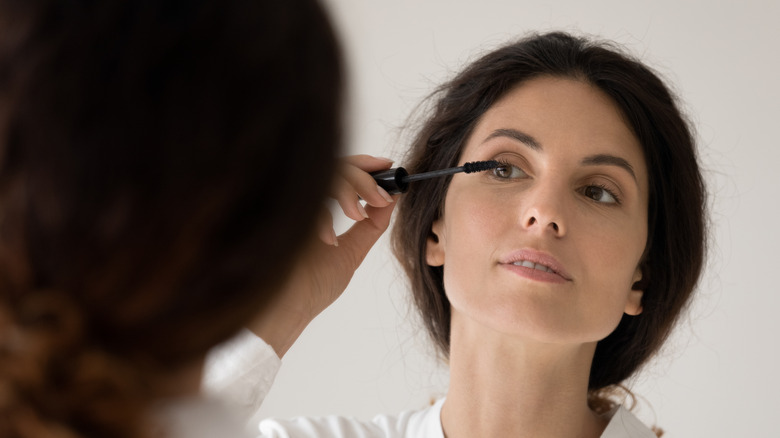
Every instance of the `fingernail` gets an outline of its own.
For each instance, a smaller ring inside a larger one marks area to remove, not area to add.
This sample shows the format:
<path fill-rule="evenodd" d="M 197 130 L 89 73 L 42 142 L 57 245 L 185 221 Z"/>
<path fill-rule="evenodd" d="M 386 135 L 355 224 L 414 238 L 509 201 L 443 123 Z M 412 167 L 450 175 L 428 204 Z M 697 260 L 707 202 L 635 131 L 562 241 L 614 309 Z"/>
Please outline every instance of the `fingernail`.
<path fill-rule="evenodd" d="M 368 219 L 369 217 L 365 209 L 359 200 L 358 202 L 357 200 L 357 206 L 360 213 L 364 218 Z"/>
<path fill-rule="evenodd" d="M 393 164 L 394 160 L 386 157 L 375 157 L 378 159 L 386 161 Z"/>
<path fill-rule="evenodd" d="M 333 246 L 336 247 L 338 247 L 338 237 L 335 231 L 336 230 L 331 229 Z"/>
<path fill-rule="evenodd" d="M 381 196 L 388 202 L 393 202 L 393 198 L 389 195 L 389 193 L 380 186 L 377 186 L 378 191 Z"/>

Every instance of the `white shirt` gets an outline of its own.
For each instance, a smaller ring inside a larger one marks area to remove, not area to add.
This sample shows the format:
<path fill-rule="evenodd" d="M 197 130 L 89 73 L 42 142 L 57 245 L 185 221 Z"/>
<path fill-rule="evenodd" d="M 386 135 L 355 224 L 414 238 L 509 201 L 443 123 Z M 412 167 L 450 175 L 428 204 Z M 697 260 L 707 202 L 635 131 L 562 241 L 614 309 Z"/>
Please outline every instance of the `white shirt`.
<path fill-rule="evenodd" d="M 250 332 L 245 330 L 232 341 L 215 349 L 207 361 L 203 385 L 205 393 L 237 408 L 245 418 L 251 418 L 258 410 L 273 381 L 281 362 L 271 347 Z M 430 407 L 420 410 L 405 411 L 397 415 L 379 415 L 369 421 L 340 416 L 302 417 L 291 419 L 265 419 L 256 426 L 262 438 L 444 438 L 440 415 L 444 399 L 440 399 Z M 600 438 L 656 438 L 655 434 L 625 408 L 618 407 Z"/>

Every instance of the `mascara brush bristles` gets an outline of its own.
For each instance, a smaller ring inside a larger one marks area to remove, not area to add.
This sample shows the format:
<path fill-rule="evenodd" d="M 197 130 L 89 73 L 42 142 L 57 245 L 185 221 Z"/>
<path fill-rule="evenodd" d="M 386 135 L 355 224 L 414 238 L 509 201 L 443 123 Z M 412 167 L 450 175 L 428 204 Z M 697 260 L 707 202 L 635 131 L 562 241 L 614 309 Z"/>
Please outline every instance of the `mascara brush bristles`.
<path fill-rule="evenodd" d="M 468 162 L 463 165 L 464 171 L 466 173 L 471 173 L 478 172 L 495 169 L 501 166 L 500 162 L 493 160 L 487 160 L 489 161 Z"/>

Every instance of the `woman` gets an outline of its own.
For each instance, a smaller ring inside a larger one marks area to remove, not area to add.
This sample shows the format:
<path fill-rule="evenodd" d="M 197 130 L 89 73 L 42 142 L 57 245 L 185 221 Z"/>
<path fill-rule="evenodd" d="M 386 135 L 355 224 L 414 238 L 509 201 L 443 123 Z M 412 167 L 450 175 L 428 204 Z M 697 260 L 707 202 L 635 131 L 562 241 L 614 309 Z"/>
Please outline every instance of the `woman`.
<path fill-rule="evenodd" d="M 669 90 L 652 71 L 614 47 L 559 33 L 532 36 L 498 49 L 477 60 L 436 93 L 436 101 L 410 151 L 406 170 L 415 173 L 455 166 L 464 162 L 494 159 L 503 164 L 493 171 L 417 182 L 400 200 L 393 237 L 394 249 L 411 282 L 412 291 L 423 322 L 450 366 L 450 383 L 447 396 L 428 409 L 364 423 L 335 418 L 261 422 L 261 430 L 270 436 L 417 437 L 529 436 L 642 437 L 655 435 L 608 396 L 655 354 L 686 307 L 700 275 L 705 251 L 705 191 L 690 130 Z"/>
<path fill-rule="evenodd" d="M 0 376 L 0 437 L 71 437 L 232 436 L 231 422 L 223 409 L 199 399 L 200 372 L 207 351 L 271 308 L 295 263 L 316 238 L 314 228 L 335 169 L 341 129 L 342 71 L 339 46 L 322 7 L 314 0 L 268 1 L 8 1 L 0 1 Z M 354 233 L 370 245 L 388 221 Z M 385 160 L 365 160 L 355 164 L 370 171 L 390 166 Z M 272 313 L 262 320 L 271 325 L 285 314 Z"/>
<path fill-rule="evenodd" d="M 474 361 L 478 345 L 486 346 L 482 331 L 468 332 L 476 322 L 527 341 L 501 354 L 518 354 L 521 364 L 531 352 L 547 355 L 547 345 L 572 345 L 585 349 L 565 362 L 557 354 L 535 365 L 572 366 L 558 376 L 536 375 L 533 369 L 507 370 L 519 387 L 504 379 L 502 383 L 526 394 L 539 389 L 536 407 L 531 400 L 512 400 L 537 415 L 566 403 L 555 400 L 557 387 L 563 398 L 584 406 L 585 396 L 595 412 L 604 411 L 604 393 L 633 375 L 659 348 L 687 304 L 701 271 L 705 246 L 705 193 L 691 134 L 668 89 L 650 70 L 616 50 L 561 34 L 547 34 L 499 49 L 474 63 L 440 91 L 443 96 L 413 146 L 408 168 L 415 172 L 486 158 L 505 159 L 508 165 L 490 177 L 489 189 L 469 187 L 478 183 L 476 177 L 422 182 L 400 202 L 393 245 L 411 280 L 416 302 L 428 329 L 443 354 L 448 354 L 453 377 L 441 418 L 446 430 L 448 419 L 463 409 L 452 397 L 466 379 L 498 375 L 487 373 L 459 377 L 461 360 Z M 498 263 L 490 269 L 457 259 L 465 254 L 479 261 L 477 250 L 463 251 L 459 246 L 488 247 L 485 259 Z M 578 369 L 579 398 L 572 400 L 567 389 L 545 379 L 571 378 Z M 555 271 L 538 273 L 518 264 L 524 261 L 545 265 Z M 592 421 L 587 412 L 579 412 L 582 426 Z M 503 291 L 519 288 L 524 292 L 508 298 Z M 475 223 L 488 233 L 471 235 Z M 466 366 L 490 366 L 479 361 Z M 575 415 L 574 410 L 554 416 Z M 489 292 L 493 282 L 498 291 Z"/>

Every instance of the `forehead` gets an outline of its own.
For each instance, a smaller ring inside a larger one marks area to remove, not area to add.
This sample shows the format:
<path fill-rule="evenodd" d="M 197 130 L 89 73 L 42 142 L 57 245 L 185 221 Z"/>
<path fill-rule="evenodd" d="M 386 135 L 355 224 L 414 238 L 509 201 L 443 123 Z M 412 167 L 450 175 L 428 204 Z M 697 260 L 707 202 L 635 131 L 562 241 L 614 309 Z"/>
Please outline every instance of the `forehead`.
<path fill-rule="evenodd" d="M 477 147 L 495 131 L 501 129 L 515 129 L 531 136 L 539 142 L 545 152 L 553 153 L 559 149 L 570 155 L 587 155 L 596 153 L 617 154 L 628 159 L 638 167 L 642 174 L 646 173 L 644 156 L 640 143 L 627 123 L 621 111 L 610 97 L 593 85 L 574 79 L 550 77 L 540 77 L 522 83 L 511 90 L 494 104 L 481 118 L 468 141 L 467 149 Z"/>

